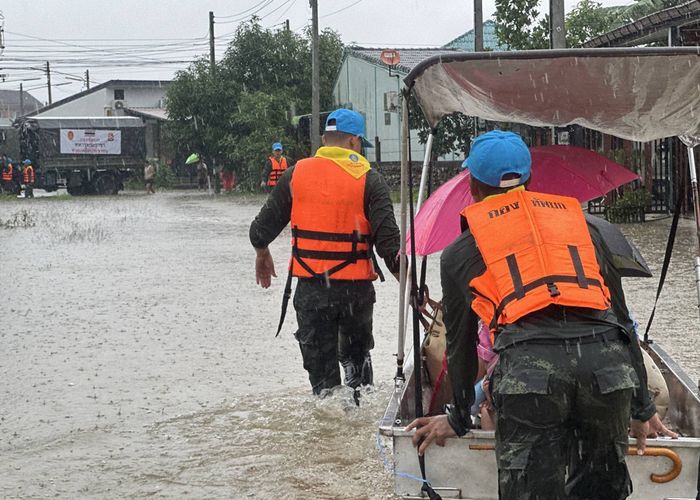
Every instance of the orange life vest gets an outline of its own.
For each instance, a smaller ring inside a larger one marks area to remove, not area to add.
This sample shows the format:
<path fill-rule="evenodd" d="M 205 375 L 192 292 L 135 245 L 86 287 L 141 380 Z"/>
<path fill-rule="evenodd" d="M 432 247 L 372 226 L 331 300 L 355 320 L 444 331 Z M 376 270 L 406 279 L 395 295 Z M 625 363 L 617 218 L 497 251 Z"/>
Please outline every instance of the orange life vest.
<path fill-rule="evenodd" d="M 6 168 L 3 170 L 2 175 L 2 180 L 6 182 L 11 182 L 13 179 L 13 165 L 11 164 L 7 164 Z"/>
<path fill-rule="evenodd" d="M 600 273 L 593 244 L 579 202 L 574 198 L 524 191 L 512 191 L 469 206 L 462 211 L 486 265 L 486 272 L 468 283 L 474 294 L 472 308 L 493 333 L 497 325 L 510 324 L 527 315 L 553 304 L 602 310 L 610 306 L 610 294 Z"/>
<path fill-rule="evenodd" d="M 34 168 L 30 165 L 29 165 L 24 169 L 23 176 L 23 182 L 26 184 L 33 184 L 35 181 Z"/>
<path fill-rule="evenodd" d="M 288 167 L 286 157 L 282 156 L 278 162 L 274 156 L 270 156 L 269 159 L 271 163 L 272 167 L 271 171 L 268 177 L 267 186 L 272 187 L 276 185 L 279 179 L 287 168 Z"/>
<path fill-rule="evenodd" d="M 366 173 L 357 179 L 334 162 L 326 158 L 316 157 L 302 160 L 296 163 L 291 181 L 292 208 L 291 213 L 292 239 L 292 258 L 290 262 L 290 271 L 293 276 L 304 278 L 314 277 L 338 280 L 374 280 L 377 276 L 372 262 L 371 228 L 364 212 L 364 198 Z"/>

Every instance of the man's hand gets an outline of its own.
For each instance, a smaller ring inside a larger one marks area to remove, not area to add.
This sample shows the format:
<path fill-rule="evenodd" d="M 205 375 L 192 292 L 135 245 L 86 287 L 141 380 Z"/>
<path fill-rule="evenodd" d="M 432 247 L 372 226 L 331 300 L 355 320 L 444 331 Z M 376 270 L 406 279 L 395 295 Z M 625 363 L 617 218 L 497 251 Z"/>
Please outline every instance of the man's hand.
<path fill-rule="evenodd" d="M 649 433 L 650 425 L 649 421 L 644 422 L 637 420 L 632 420 L 630 427 L 630 435 L 636 439 L 637 445 L 637 455 L 643 455 L 645 451 L 646 447 L 646 440 Z"/>
<path fill-rule="evenodd" d="M 261 181 L 260 183 L 260 187 L 264 189 L 266 185 L 266 182 L 265 181 Z"/>
<path fill-rule="evenodd" d="M 653 438 L 661 436 L 665 436 L 674 439 L 678 439 L 678 434 L 674 432 L 669 430 L 663 423 L 657 412 L 648 422 L 649 424 L 649 434 L 647 435 L 649 438 Z"/>
<path fill-rule="evenodd" d="M 256 283 L 260 285 L 264 288 L 269 288 L 271 284 L 271 277 L 277 277 L 275 272 L 273 259 L 268 248 L 267 247 L 263 249 L 256 249 L 256 259 L 255 263 Z"/>
<path fill-rule="evenodd" d="M 655 438 L 661 436 L 665 436 L 674 439 L 678 439 L 678 434 L 668 429 L 663 423 L 658 414 L 655 414 L 651 419 L 646 422 L 644 422 L 633 420 L 630 427 L 630 435 L 637 439 L 637 449 L 639 455 L 643 455 L 646 447 L 646 438 Z"/>
<path fill-rule="evenodd" d="M 431 417 L 422 417 L 414 420 L 405 428 L 406 432 L 416 428 L 416 431 L 412 439 L 414 447 L 418 447 L 418 454 L 422 456 L 426 450 L 433 441 L 439 446 L 444 446 L 446 438 L 458 436 L 449 423 L 447 415 L 439 415 Z"/>

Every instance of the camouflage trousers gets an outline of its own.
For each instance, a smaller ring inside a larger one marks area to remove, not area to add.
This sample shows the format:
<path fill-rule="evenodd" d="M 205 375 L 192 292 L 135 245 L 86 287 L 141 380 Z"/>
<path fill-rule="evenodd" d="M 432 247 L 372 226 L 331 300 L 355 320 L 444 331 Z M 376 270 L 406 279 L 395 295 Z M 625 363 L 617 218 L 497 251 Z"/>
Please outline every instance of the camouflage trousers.
<path fill-rule="evenodd" d="M 624 341 L 610 334 L 612 340 L 586 339 L 582 342 L 557 340 L 531 341 L 515 344 L 500 353 L 500 359 L 491 379 L 492 394 L 497 414 L 496 451 L 499 474 L 499 498 L 503 500 L 622 500 L 631 494 L 632 487 L 625 461 L 628 444 L 628 430 L 632 392 L 639 382 L 630 361 L 629 349 Z"/>
<path fill-rule="evenodd" d="M 305 369 L 307 370 L 314 395 L 318 395 L 325 389 L 329 389 L 342 384 L 339 363 L 344 367 L 345 385 L 356 388 L 362 385 L 370 385 L 373 381 L 373 376 L 370 351 L 374 346 L 372 327 L 373 304 L 333 303 L 314 309 L 297 309 L 298 330 L 295 335 L 299 343 Z"/>

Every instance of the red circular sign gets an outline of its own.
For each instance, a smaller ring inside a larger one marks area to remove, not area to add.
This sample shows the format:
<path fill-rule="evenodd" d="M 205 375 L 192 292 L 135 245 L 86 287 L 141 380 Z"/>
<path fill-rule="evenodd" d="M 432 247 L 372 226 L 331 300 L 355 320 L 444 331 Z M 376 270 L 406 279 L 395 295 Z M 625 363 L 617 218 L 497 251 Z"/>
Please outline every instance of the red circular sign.
<path fill-rule="evenodd" d="M 397 66 L 400 62 L 400 56 L 398 51 L 394 49 L 385 49 L 381 51 L 380 60 L 385 64 L 391 66 Z"/>

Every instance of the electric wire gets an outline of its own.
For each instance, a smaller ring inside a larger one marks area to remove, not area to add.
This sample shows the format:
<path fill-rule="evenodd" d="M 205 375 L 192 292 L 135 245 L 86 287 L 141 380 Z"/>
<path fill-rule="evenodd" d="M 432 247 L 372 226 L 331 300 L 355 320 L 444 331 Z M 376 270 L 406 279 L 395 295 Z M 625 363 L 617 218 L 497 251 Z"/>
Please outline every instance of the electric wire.
<path fill-rule="evenodd" d="M 262 5 L 252 12 L 248 14 L 236 16 L 229 16 L 231 17 L 235 17 L 237 18 L 226 21 L 215 23 L 218 24 L 226 24 L 237 23 L 243 20 L 250 18 L 254 16 L 270 5 L 275 1 L 273 0 L 265 0 L 257 5 Z M 215 16 L 215 19 L 220 16 Z"/>
<path fill-rule="evenodd" d="M 218 18 L 226 19 L 227 18 L 239 17 L 244 14 L 254 9 L 264 3 L 269 3 L 273 0 L 262 0 L 257 4 L 245 10 L 238 13 L 224 16 L 215 16 L 215 19 Z"/>
<path fill-rule="evenodd" d="M 288 11 L 295 5 L 297 0 L 293 0 L 291 4 L 285 9 L 275 21 L 276 22 L 283 18 Z"/>
<path fill-rule="evenodd" d="M 334 15 L 344 11 L 358 4 L 364 0 L 356 0 L 356 1 L 342 8 L 327 14 L 320 16 L 319 19 L 323 19 Z"/>

